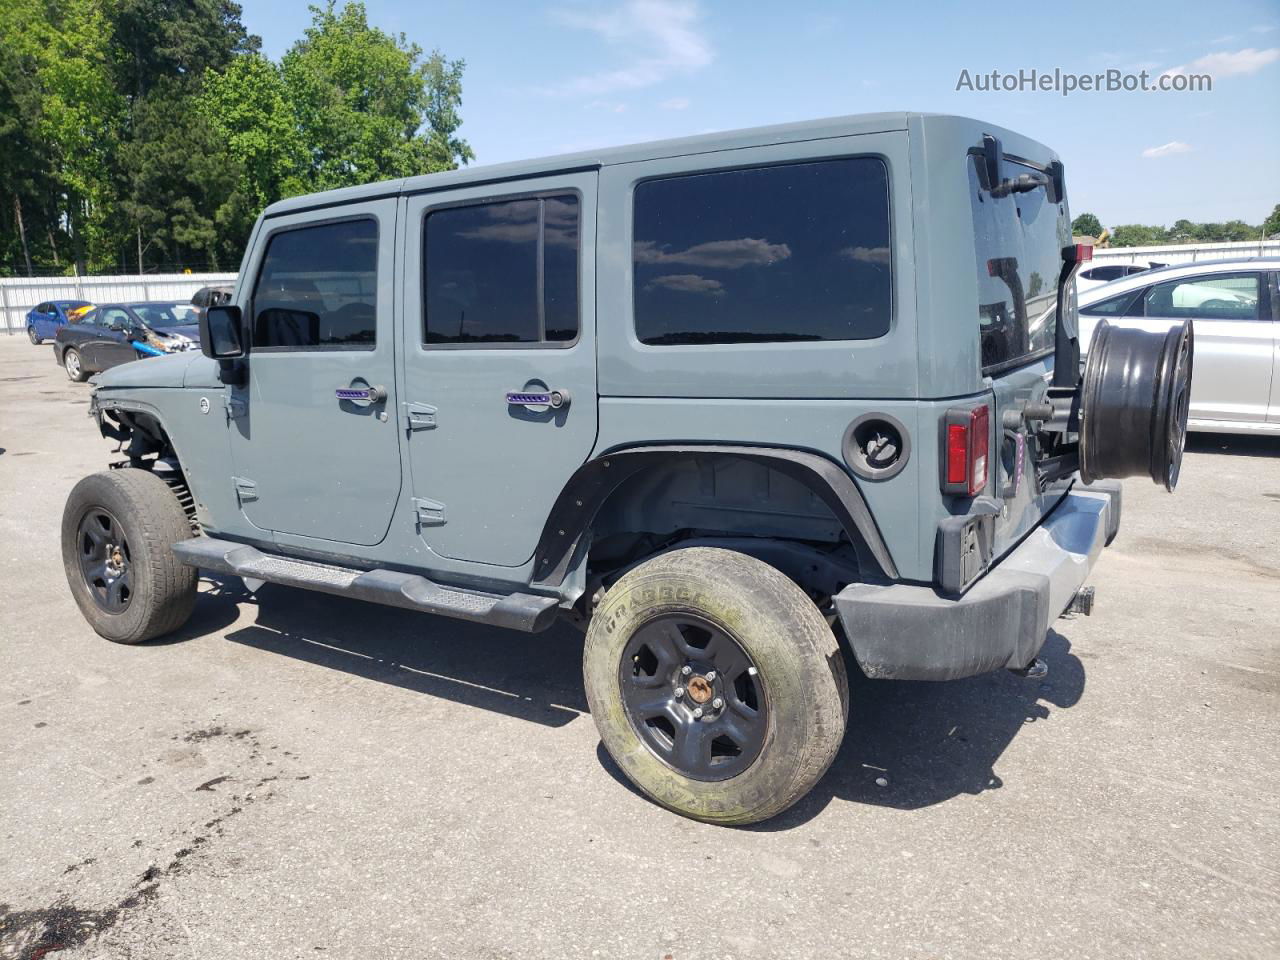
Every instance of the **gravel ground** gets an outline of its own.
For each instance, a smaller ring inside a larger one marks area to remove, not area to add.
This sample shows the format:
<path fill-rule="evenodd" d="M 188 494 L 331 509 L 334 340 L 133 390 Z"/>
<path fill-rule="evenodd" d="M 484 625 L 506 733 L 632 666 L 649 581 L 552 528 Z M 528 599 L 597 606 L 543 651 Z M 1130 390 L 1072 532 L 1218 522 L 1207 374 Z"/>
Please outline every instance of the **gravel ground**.
<path fill-rule="evenodd" d="M 237 581 L 204 582 L 193 620 L 176 638 L 133 649 L 109 644 L 89 631 L 66 590 L 56 530 L 71 485 L 107 462 L 111 450 L 86 417 L 88 386 L 68 383 L 44 347 L 0 335 L 0 958 L 491 957 L 719 958 L 1274 957 L 1280 954 L 1280 629 L 1280 440 L 1194 437 L 1175 498 L 1144 481 L 1128 482 L 1122 534 L 1095 570 L 1095 615 L 1059 622 L 1045 649 L 1051 673 L 1043 683 L 1002 673 L 937 685 L 854 680 L 849 734 L 834 767 L 811 795 L 782 817 L 753 829 L 717 829 L 668 814 L 629 790 L 599 746 L 580 683 L 580 637 L 568 627 L 531 637 L 271 586 L 251 598 Z"/>

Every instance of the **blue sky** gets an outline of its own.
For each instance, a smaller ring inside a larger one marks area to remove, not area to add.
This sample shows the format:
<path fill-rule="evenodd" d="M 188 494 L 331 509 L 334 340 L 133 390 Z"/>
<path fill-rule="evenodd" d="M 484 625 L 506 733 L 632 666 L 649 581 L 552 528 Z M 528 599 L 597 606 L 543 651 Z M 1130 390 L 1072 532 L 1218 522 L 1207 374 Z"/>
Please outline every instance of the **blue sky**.
<path fill-rule="evenodd" d="M 611 0 L 599 3 L 366 0 L 371 23 L 389 32 L 403 32 L 422 47 L 466 60 L 462 131 L 482 164 L 711 131 L 853 113 L 903 109 L 964 114 L 1015 129 L 1057 148 L 1066 163 L 1072 214 L 1092 210 L 1106 223 L 1243 220 L 1258 224 L 1280 200 L 1280 7 L 1278 0 L 1168 0 L 1095 4 L 1037 3 L 1022 7 L 966 3 L 802 2 L 754 5 L 717 0 Z M 1108 69 L 1210 73 L 1212 92 L 1015 92 L 957 91 L 961 71 L 1014 73 L 1029 68 L 1090 74 Z M 262 37 L 264 53 L 278 59 L 300 35 L 310 20 L 305 3 L 242 0 L 246 28 Z"/>

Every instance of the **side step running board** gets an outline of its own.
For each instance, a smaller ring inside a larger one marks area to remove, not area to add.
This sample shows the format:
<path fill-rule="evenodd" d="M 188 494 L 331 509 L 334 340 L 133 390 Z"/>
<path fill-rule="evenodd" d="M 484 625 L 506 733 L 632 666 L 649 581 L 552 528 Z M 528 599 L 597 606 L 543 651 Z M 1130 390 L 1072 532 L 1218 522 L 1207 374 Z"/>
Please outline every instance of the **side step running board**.
<path fill-rule="evenodd" d="M 173 544 L 174 554 L 185 564 L 219 573 L 312 590 L 529 632 L 545 630 L 557 618 L 557 598 L 519 593 L 500 595 L 442 586 L 419 575 L 381 569 L 364 571 L 263 553 L 252 546 L 201 536 Z"/>

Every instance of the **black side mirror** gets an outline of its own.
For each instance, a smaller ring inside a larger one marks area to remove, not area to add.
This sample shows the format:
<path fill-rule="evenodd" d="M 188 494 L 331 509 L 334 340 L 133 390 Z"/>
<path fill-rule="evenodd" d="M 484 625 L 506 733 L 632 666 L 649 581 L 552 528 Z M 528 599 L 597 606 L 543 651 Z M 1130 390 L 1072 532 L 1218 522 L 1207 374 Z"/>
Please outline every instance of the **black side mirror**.
<path fill-rule="evenodd" d="M 201 350 L 208 357 L 219 360 L 230 360 L 244 357 L 248 352 L 240 308 L 234 305 L 210 306 L 203 312 L 199 320 Z"/>

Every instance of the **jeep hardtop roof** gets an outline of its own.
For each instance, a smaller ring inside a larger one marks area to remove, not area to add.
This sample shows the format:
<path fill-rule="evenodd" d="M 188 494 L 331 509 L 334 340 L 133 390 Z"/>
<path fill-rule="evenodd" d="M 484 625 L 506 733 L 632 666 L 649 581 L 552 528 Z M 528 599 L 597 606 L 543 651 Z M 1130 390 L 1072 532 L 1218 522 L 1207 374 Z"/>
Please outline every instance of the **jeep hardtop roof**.
<path fill-rule="evenodd" d="M 506 181 L 683 155 L 866 134 L 908 130 L 909 121 L 930 118 L 943 118 L 978 123 L 968 118 L 917 112 L 888 112 L 838 117 L 736 130 L 511 162 L 462 168 L 450 171 L 338 189 L 281 200 L 267 207 L 262 216 L 269 217 L 370 199 Z"/>

